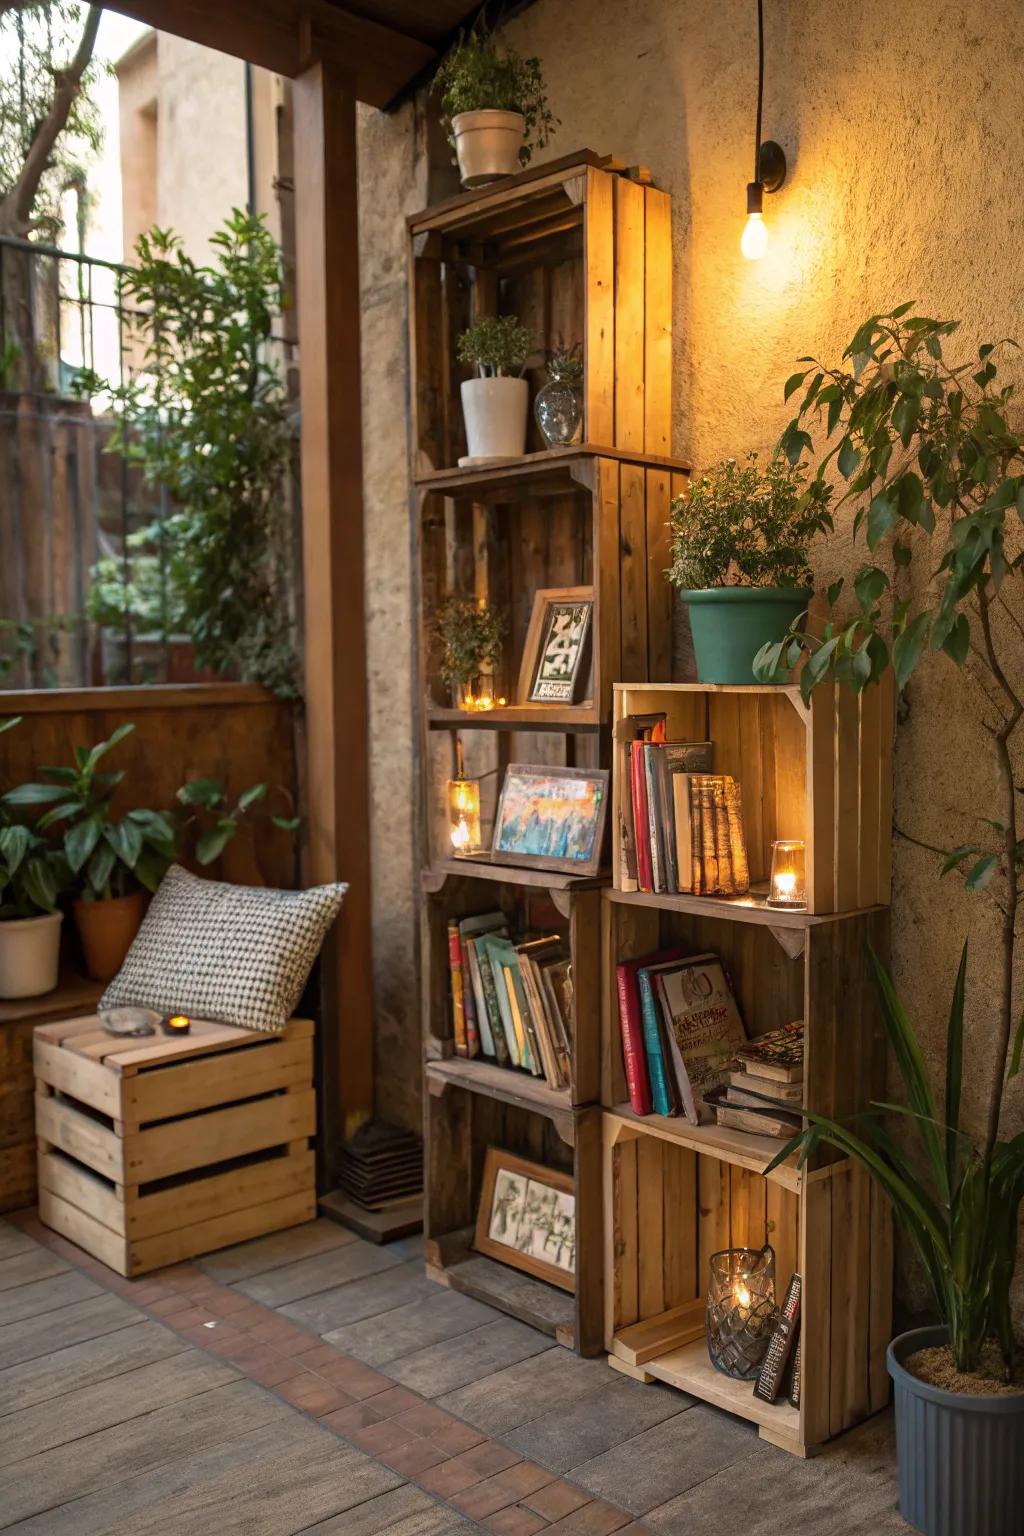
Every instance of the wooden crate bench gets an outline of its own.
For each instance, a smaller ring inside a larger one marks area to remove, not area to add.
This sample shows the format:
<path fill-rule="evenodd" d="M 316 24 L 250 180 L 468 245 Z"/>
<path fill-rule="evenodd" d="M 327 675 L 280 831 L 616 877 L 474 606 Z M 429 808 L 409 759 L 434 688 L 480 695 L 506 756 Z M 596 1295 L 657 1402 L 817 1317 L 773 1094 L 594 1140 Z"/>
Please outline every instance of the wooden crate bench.
<path fill-rule="evenodd" d="M 280 1037 L 195 1020 L 187 1037 L 116 1038 L 103 1031 L 96 1015 L 37 1027 L 34 1040 L 40 1220 L 125 1276 L 132 1276 L 315 1217 L 314 1155 L 308 1139 L 315 1133 L 312 1022 L 294 1018 Z"/>

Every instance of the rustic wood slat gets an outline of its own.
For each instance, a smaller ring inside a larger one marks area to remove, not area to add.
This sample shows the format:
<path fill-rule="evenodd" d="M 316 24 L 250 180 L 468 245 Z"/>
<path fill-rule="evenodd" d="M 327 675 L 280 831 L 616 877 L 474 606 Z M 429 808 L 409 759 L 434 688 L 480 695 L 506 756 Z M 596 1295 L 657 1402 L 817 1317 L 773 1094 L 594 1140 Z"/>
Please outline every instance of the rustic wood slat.
<path fill-rule="evenodd" d="M 584 235 L 586 392 L 584 412 L 584 436 L 588 441 L 599 444 L 615 444 L 615 221 L 613 199 L 614 178 L 591 167 L 586 174 L 586 218 Z"/>
<path fill-rule="evenodd" d="M 671 199 L 666 193 L 653 187 L 644 189 L 645 226 L 644 272 L 644 449 L 649 452 L 668 455 L 671 450 L 672 411 L 672 256 Z M 660 672 L 653 670 L 648 675 L 657 680 Z"/>
<path fill-rule="evenodd" d="M 614 357 L 615 400 L 613 441 L 619 446 L 636 449 L 644 449 L 644 382 L 645 322 L 644 299 L 644 188 L 623 178 L 614 180 L 615 295 L 615 334 Z"/>

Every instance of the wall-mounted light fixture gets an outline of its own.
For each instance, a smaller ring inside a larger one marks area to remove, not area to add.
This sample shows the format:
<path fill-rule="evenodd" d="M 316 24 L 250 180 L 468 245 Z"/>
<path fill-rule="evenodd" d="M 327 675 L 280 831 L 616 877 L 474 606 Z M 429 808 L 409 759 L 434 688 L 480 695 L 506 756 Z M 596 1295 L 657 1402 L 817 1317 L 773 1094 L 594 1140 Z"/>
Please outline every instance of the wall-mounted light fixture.
<path fill-rule="evenodd" d="M 755 178 L 747 187 L 747 218 L 741 240 L 741 253 L 749 260 L 761 259 L 767 249 L 768 232 L 763 219 L 763 196 L 765 192 L 774 192 L 783 184 L 786 174 L 785 154 L 778 143 L 772 140 L 761 142 L 764 72 L 764 47 L 763 0 L 757 0 L 758 32 L 758 84 L 755 141 Z"/>

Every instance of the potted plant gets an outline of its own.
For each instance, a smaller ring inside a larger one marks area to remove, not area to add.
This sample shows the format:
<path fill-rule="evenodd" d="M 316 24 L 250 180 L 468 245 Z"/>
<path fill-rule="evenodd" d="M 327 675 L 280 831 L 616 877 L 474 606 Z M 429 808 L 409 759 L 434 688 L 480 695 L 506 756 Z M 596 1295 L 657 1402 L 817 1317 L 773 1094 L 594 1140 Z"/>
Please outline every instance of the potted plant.
<path fill-rule="evenodd" d="M 807 385 L 798 414 L 779 444 L 793 465 L 813 446 L 805 419 L 826 410 L 828 435 L 836 440 L 817 476 L 833 461 L 859 504 L 854 523 L 870 554 L 853 581 L 854 610 L 840 617 L 841 582 L 829 590 L 834 615 L 818 637 L 796 629 L 759 656 L 758 672 L 766 679 L 804 659 L 800 682 L 806 696 L 821 679 L 839 678 L 859 692 L 890 666 L 903 689 L 926 657 L 941 653 L 971 680 L 993 755 L 977 754 L 968 733 L 962 835 L 952 849 L 916 835 L 911 842 L 938 855 L 940 875 L 960 873 L 969 889 L 989 894 L 996 908 L 997 962 L 969 1059 L 988 1074 L 980 1132 L 972 1137 L 961 1128 L 966 947 L 955 986 L 947 1040 L 945 1102 L 935 1103 L 917 1043 L 887 975 L 875 965 L 888 1032 L 905 1087 L 906 1104 L 878 1108 L 901 1114 L 909 1137 L 898 1143 L 873 1119 L 852 1129 L 810 1115 L 801 1150 L 824 1138 L 859 1159 L 878 1178 L 924 1267 L 939 1322 L 934 1328 L 913 1330 L 892 1341 L 887 1362 L 895 1384 L 902 1513 L 927 1536 L 1017 1536 L 1024 1516 L 1024 1389 L 1010 1308 L 1024 1180 L 1024 1135 L 1007 1135 L 1003 1120 L 1007 1085 L 1019 1070 L 1024 1049 L 1024 1020 L 1019 1020 L 1016 931 L 1024 870 L 1013 740 L 1024 713 L 1024 691 L 1019 683 L 1023 562 L 1009 550 L 1024 502 L 1024 435 L 1016 423 L 1012 386 L 997 382 L 997 346 L 983 344 L 975 356 L 948 361 L 943 350 L 959 325 L 915 315 L 906 304 L 859 327 L 838 368 L 814 364 L 788 381 L 787 395 Z M 995 784 L 998 804 L 983 803 Z"/>
<path fill-rule="evenodd" d="M 435 629 L 442 648 L 440 669 L 442 678 L 452 691 L 456 706 L 471 712 L 489 709 L 495 704 L 493 678 L 485 675 L 500 661 L 504 626 L 503 618 L 485 603 L 469 598 L 451 595 L 442 603 L 437 616 Z"/>
<path fill-rule="evenodd" d="M 552 352 L 548 365 L 548 380 L 538 391 L 534 404 L 535 419 L 546 443 L 550 448 L 580 442 L 583 423 L 583 382 L 584 368 L 581 344 L 576 343 L 569 349 L 560 346 Z"/>
<path fill-rule="evenodd" d="M 56 904 L 67 879 L 67 867 L 61 855 L 33 830 L 13 820 L 0 803 L 0 999 L 10 1000 L 40 995 L 55 989 L 58 979 L 60 929 L 63 917 Z M 17 718 L 0 723 L 0 733 L 19 723 Z"/>
<path fill-rule="evenodd" d="M 461 390 L 468 454 L 460 463 L 476 463 L 520 456 L 525 452 L 529 398 L 529 382 L 522 376 L 526 361 L 533 347 L 532 333 L 513 316 L 482 318 L 458 337 L 457 354 L 459 361 L 477 368 L 478 376 L 462 381 Z"/>
<path fill-rule="evenodd" d="M 539 59 L 525 58 L 506 46 L 500 48 L 493 37 L 481 30 L 460 38 L 442 64 L 433 84 L 441 99 L 442 121 L 455 153 L 463 185 L 472 188 L 515 173 L 528 164 L 534 149 L 545 148 L 558 122 L 553 115 L 546 99 Z"/>
<path fill-rule="evenodd" d="M 753 451 L 742 465 L 731 459 L 720 462 L 693 483 L 687 495 L 676 498 L 671 507 L 672 565 L 667 575 L 688 606 L 699 682 L 737 685 L 753 682 L 753 661 L 763 644 L 781 639 L 811 600 L 813 579 L 806 557 L 813 537 L 832 526 L 828 508 L 831 490 L 820 478 L 807 487 L 805 467 L 776 455 L 762 467 Z"/>

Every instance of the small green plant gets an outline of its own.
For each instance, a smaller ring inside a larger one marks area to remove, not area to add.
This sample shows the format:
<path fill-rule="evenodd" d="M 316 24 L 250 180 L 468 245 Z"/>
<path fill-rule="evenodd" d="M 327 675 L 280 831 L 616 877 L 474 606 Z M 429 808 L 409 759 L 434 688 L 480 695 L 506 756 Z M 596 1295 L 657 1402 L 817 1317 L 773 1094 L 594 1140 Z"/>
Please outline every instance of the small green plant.
<path fill-rule="evenodd" d="M 527 58 L 506 47 L 499 47 L 491 35 L 481 30 L 462 37 L 443 62 L 435 78 L 434 89 L 440 96 L 443 124 L 453 149 L 456 142 L 451 120 L 462 113 L 484 110 L 501 110 L 521 113 L 524 119 L 523 143 L 519 153 L 521 165 L 528 165 L 534 150 L 546 148 L 559 121 L 551 111 L 546 97 L 539 58 Z"/>
<path fill-rule="evenodd" d="M 569 349 L 559 345 L 550 354 L 547 367 L 550 379 L 577 385 L 583 378 L 584 368 L 581 345 L 577 341 Z"/>
<path fill-rule="evenodd" d="M 480 377 L 521 376 L 527 359 L 534 347 L 534 339 L 531 331 L 513 316 L 498 317 L 488 316 L 482 318 L 459 336 L 456 346 L 459 361 L 477 367 Z"/>
<path fill-rule="evenodd" d="M 15 821 L 0 800 L 0 920 L 22 919 L 55 912 L 57 901 L 68 881 L 69 872 L 63 855 L 32 829 Z M 19 725 L 22 717 L 13 717 L 0 722 L 0 734 Z"/>
<path fill-rule="evenodd" d="M 243 791 L 232 807 L 221 780 L 201 779 L 188 782 L 177 791 L 176 798 L 180 806 L 204 811 L 213 818 L 213 824 L 200 833 L 196 845 L 196 860 L 204 866 L 214 862 L 237 833 L 244 818 L 253 807 L 264 800 L 269 788 L 265 783 L 255 784 Z M 300 818 L 273 816 L 269 819 L 275 827 L 289 832 L 297 830 L 300 825 Z"/>
<path fill-rule="evenodd" d="M 446 684 L 453 688 L 468 684 L 486 665 L 495 665 L 500 660 L 505 626 L 503 618 L 486 604 L 480 604 L 475 599 L 451 595 L 441 605 L 436 622 L 436 632 L 442 646 L 441 675 Z"/>
<path fill-rule="evenodd" d="M 722 461 L 692 483 L 689 494 L 674 499 L 671 510 L 672 564 L 667 577 L 680 590 L 703 590 L 731 586 L 801 588 L 814 585 L 808 562 L 808 547 L 817 535 L 833 527 L 829 510 L 830 488 L 819 479 L 806 486 L 806 466 L 775 457 L 762 467 L 753 451 L 742 465 L 733 459 Z"/>

